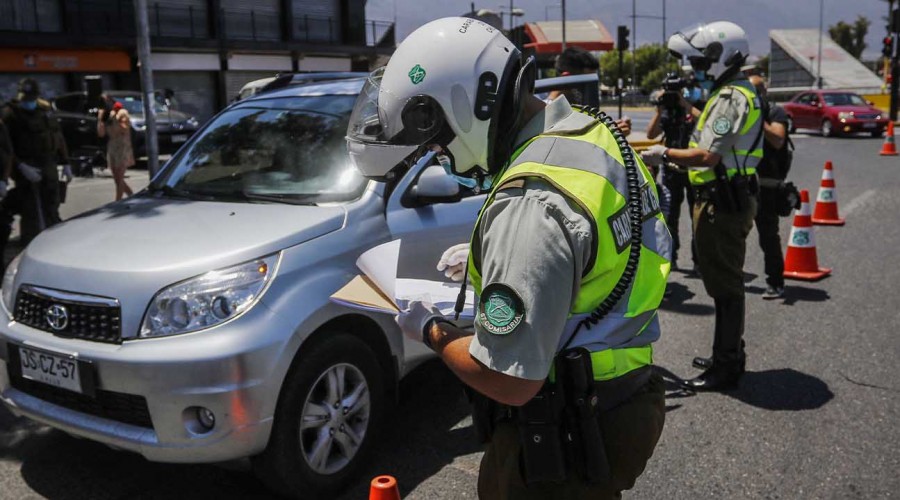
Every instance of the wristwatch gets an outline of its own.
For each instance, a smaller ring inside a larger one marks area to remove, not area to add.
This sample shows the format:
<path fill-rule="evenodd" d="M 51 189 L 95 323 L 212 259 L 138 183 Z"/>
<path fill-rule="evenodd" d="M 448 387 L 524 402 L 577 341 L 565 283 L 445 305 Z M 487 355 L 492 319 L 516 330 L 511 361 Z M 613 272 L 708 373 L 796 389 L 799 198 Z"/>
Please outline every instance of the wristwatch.
<path fill-rule="evenodd" d="M 666 148 L 663 153 L 661 158 L 662 160 L 663 166 L 664 166 L 669 163 L 668 152 L 669 152 L 669 148 Z"/>
<path fill-rule="evenodd" d="M 428 320 L 425 324 L 423 330 L 423 334 L 422 341 L 424 345 L 433 350 L 430 338 L 430 334 L 431 330 L 436 324 L 440 323 L 444 323 L 453 324 L 443 317 L 435 316 Z"/>

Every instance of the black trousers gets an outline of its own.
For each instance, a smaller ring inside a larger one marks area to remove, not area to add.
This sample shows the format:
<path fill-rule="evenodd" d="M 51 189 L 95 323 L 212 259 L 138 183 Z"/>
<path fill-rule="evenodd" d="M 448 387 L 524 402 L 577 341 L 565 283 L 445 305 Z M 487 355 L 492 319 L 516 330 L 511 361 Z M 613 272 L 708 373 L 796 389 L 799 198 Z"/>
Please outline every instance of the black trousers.
<path fill-rule="evenodd" d="M 777 213 L 777 190 L 763 187 L 760 191 L 760 200 L 755 220 L 757 230 L 759 238 L 759 245 L 764 254 L 766 281 L 768 285 L 779 288 L 784 287 L 784 261 L 779 230 L 779 217 Z"/>
<path fill-rule="evenodd" d="M 666 223 L 669 228 L 672 238 L 673 251 L 672 260 L 673 265 L 677 265 L 677 257 L 680 246 L 679 228 L 679 224 L 682 202 L 687 199 L 689 214 L 692 214 L 694 203 L 694 191 L 688 179 L 687 173 L 676 172 L 669 170 L 665 170 L 663 174 L 663 183 L 669 190 L 671 194 L 671 201 L 669 213 Z M 693 246 L 693 236 L 692 238 L 692 258 L 696 263 L 696 252 Z"/>
<path fill-rule="evenodd" d="M 15 187 L 9 190 L 6 197 L 0 202 L 0 259 L 4 259 L 6 247 L 12 230 L 14 215 L 20 215 L 21 243 L 23 247 L 29 243 L 43 230 L 61 221 L 59 213 L 60 197 L 59 183 L 57 170 L 55 165 L 42 169 L 43 179 L 37 183 L 32 183 L 16 175 Z"/>

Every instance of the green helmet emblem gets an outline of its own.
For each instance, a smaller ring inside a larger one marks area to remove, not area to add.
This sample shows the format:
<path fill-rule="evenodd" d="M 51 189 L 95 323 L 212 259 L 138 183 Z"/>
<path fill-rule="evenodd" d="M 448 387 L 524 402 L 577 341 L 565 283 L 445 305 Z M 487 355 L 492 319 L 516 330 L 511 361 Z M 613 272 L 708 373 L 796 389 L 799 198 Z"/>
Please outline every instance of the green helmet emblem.
<path fill-rule="evenodd" d="M 424 79 L 426 75 L 426 70 L 417 64 L 413 67 L 412 67 L 408 74 L 413 84 L 417 84 L 421 83 Z"/>

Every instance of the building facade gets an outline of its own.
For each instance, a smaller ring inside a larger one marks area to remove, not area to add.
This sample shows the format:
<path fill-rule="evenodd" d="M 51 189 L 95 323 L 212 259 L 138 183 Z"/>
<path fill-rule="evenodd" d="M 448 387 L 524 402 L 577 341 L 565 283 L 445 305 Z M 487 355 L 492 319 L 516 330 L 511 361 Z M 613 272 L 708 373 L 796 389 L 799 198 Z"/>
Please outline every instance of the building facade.
<path fill-rule="evenodd" d="M 152 52 L 151 62 L 156 90 L 171 89 L 179 108 L 204 120 L 232 100 L 245 83 L 281 72 L 314 71 L 366 71 L 377 57 L 391 54 L 394 47 L 393 22 L 366 20 L 364 0 L 147 0 Z M 136 90 L 140 88 L 136 47 L 136 26 L 133 0 L 1 0 L 0 5 L 0 101 L 13 98 L 18 80 L 26 76 L 37 77 L 47 98 L 69 91 L 84 90 L 84 75 L 101 75 L 105 89 Z"/>

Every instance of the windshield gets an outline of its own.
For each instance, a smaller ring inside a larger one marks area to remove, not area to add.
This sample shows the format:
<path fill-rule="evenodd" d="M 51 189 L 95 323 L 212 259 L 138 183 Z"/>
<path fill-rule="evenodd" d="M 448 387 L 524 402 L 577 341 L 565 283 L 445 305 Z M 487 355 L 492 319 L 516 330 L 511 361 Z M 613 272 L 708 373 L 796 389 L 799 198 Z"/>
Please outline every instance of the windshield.
<path fill-rule="evenodd" d="M 142 98 L 131 96 L 111 96 L 115 101 L 121 103 L 131 116 L 140 115 L 144 114 Z M 154 100 L 155 112 L 158 113 L 165 113 L 169 110 L 164 103 Z"/>
<path fill-rule="evenodd" d="M 348 201 L 358 198 L 367 182 L 350 163 L 344 138 L 350 113 L 356 99 L 355 95 L 278 98 L 252 102 L 247 105 L 226 111 L 215 119 L 186 150 L 173 159 L 162 179 L 154 183 L 156 188 L 164 184 L 170 191 L 224 201 L 306 203 Z"/>
<path fill-rule="evenodd" d="M 825 103 L 830 106 L 850 105 L 863 106 L 867 105 L 866 101 L 864 100 L 858 95 L 850 93 L 826 93 L 822 95 Z"/>

